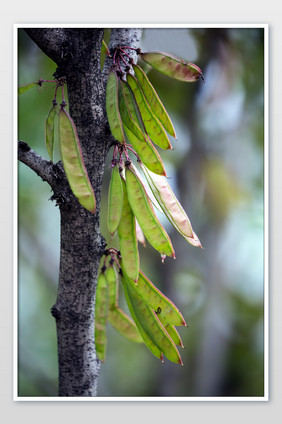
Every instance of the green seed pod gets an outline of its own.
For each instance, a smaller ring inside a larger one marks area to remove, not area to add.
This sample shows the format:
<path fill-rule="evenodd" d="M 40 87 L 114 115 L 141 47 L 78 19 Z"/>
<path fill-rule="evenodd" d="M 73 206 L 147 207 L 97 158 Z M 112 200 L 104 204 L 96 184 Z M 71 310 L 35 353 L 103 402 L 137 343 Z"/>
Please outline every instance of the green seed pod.
<path fill-rule="evenodd" d="M 39 83 L 38 82 L 35 82 L 31 83 L 24 85 L 18 87 L 18 95 L 22 95 L 23 94 L 32 88 L 36 86 L 39 86 Z"/>
<path fill-rule="evenodd" d="M 108 212 L 107 221 L 109 232 L 113 235 L 116 231 L 120 222 L 121 217 L 122 213 L 122 207 L 123 191 L 121 179 L 118 166 L 114 166 L 112 169 L 108 197 Z"/>
<path fill-rule="evenodd" d="M 125 276 L 127 284 L 131 285 L 146 304 L 150 306 L 153 310 L 158 311 L 158 316 L 164 318 L 166 322 L 175 325 L 186 325 L 185 321 L 182 315 L 178 309 L 171 300 L 166 297 L 145 275 L 140 269 L 137 284 L 132 280 Z"/>
<path fill-rule="evenodd" d="M 55 125 L 55 119 L 57 115 L 58 111 L 58 105 L 54 104 L 50 110 L 47 116 L 45 123 L 45 142 L 47 151 L 52 162 L 53 160 L 54 141 L 55 135 L 55 131 L 54 133 Z"/>
<path fill-rule="evenodd" d="M 108 311 L 108 292 L 107 281 L 104 273 L 100 272 L 98 276 L 97 283 L 96 295 L 95 308 L 95 340 L 96 352 L 99 359 L 104 362 L 106 353 L 106 327 Z"/>
<path fill-rule="evenodd" d="M 167 112 L 156 91 L 145 73 L 142 68 L 135 64 L 133 64 L 133 69 L 136 77 L 152 110 L 168 133 L 176 139 L 176 136 L 174 128 L 170 118 Z"/>
<path fill-rule="evenodd" d="M 116 140 L 125 145 L 125 140 L 122 123 L 119 111 L 118 98 L 118 93 L 119 79 L 115 71 L 113 69 L 109 74 L 106 89 L 106 110 L 109 124 L 112 134 Z"/>
<path fill-rule="evenodd" d="M 183 349 L 184 347 L 181 338 L 179 334 L 174 325 L 172 325 L 169 323 L 163 318 L 162 318 L 161 314 L 158 314 L 158 317 L 160 321 L 172 339 L 175 344 L 181 346 Z"/>
<path fill-rule="evenodd" d="M 139 273 L 139 258 L 137 238 L 136 236 L 135 219 L 128 199 L 127 188 L 125 183 L 122 178 L 123 192 L 122 215 L 118 229 L 119 245 L 124 268 L 124 270 L 127 276 L 135 281 L 137 281 Z"/>
<path fill-rule="evenodd" d="M 143 336 L 138 325 L 140 326 L 149 338 L 153 343 L 171 362 L 183 364 L 178 351 L 173 341 L 158 318 L 157 314 L 148 305 L 144 303 L 142 298 L 140 297 L 135 288 L 128 284 L 125 278 L 125 282 L 128 299 L 131 305 L 134 315 L 133 320 L 135 316 L 137 326 L 143 338 Z M 144 339 L 144 340 L 146 344 L 146 340 Z"/>
<path fill-rule="evenodd" d="M 139 308 L 136 312 L 136 308 L 133 307 L 131 298 L 128 292 L 129 292 L 130 288 L 126 283 L 124 277 L 122 277 L 123 286 L 126 299 L 131 315 L 139 331 L 142 338 L 143 338 L 144 342 L 153 355 L 160 359 L 163 363 L 163 356 L 162 352 L 155 344 L 150 337 L 147 331 L 143 329 L 143 327 L 139 321 L 138 316 L 140 315 L 142 321 L 142 312 L 148 307 L 142 302 L 140 303 Z"/>
<path fill-rule="evenodd" d="M 105 276 L 108 284 L 108 295 L 109 311 L 113 310 L 117 307 L 118 303 L 118 276 L 114 266 L 111 264 L 109 264 L 105 272 Z"/>
<path fill-rule="evenodd" d="M 175 56 L 162 52 L 141 52 L 140 57 L 147 63 L 160 72 L 168 76 L 181 81 L 186 82 L 192 82 L 196 81 L 200 78 L 204 79 L 200 68 L 196 65 L 190 62 L 188 62 Z"/>
<path fill-rule="evenodd" d="M 66 112 L 62 106 L 59 112 L 59 136 L 61 157 L 66 175 L 70 186 L 74 195 L 76 196 L 80 204 L 94 214 L 96 207 L 95 195 L 88 176 L 84 163 L 81 149 L 75 125 L 72 120 L 67 111 Z"/>
<path fill-rule="evenodd" d="M 135 97 L 146 131 L 153 142 L 157 145 L 163 149 L 167 150 L 172 148 L 168 137 L 160 121 L 155 115 L 146 99 L 144 94 L 136 78 L 132 75 L 128 73 L 127 76 L 127 81 Z"/>
<path fill-rule="evenodd" d="M 117 331 L 123 336 L 132 341 L 136 343 L 143 343 L 143 340 L 134 322 L 118 307 L 114 309 L 109 311 L 108 320 L 110 323 L 115 329 Z"/>
<path fill-rule="evenodd" d="M 131 165 L 126 168 L 126 183 L 128 198 L 131 208 L 146 238 L 153 247 L 163 255 L 175 257 L 174 250 L 170 239 L 157 217 L 153 209 L 151 202 L 141 181 L 134 171 Z"/>

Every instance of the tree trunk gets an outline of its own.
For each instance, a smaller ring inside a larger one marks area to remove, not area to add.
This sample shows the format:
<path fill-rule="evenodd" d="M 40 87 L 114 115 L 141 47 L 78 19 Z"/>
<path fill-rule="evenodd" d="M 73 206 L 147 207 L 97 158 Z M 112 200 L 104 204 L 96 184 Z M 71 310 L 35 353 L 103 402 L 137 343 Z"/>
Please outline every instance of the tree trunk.
<path fill-rule="evenodd" d="M 107 57 L 102 72 L 100 68 L 100 52 L 103 33 L 103 29 L 77 28 L 57 28 L 47 29 L 26 29 L 29 35 L 36 43 L 58 66 L 55 77 L 66 77 L 67 83 L 70 114 L 76 126 L 82 149 L 84 159 L 91 183 L 94 189 L 97 203 L 94 215 L 82 207 L 71 193 L 60 163 L 53 166 L 53 173 L 50 178 L 33 168 L 42 178 L 49 182 L 54 192 L 54 197 L 60 208 L 61 219 L 60 274 L 57 300 L 51 311 L 56 320 L 58 347 L 59 375 L 59 396 L 96 396 L 100 362 L 96 356 L 94 335 L 95 295 L 97 276 L 100 260 L 105 248 L 105 241 L 100 232 L 100 203 L 102 182 L 106 157 L 113 140 L 108 125 L 105 108 L 105 90 L 111 59 Z M 109 46 L 111 53 L 117 45 L 139 47 L 142 30 L 137 29 L 113 29 Z M 42 160 L 42 169 L 48 167 Z M 130 50 L 132 56 L 136 59 L 135 52 Z M 26 156 L 30 153 L 26 147 Z M 22 153 L 20 160 L 24 161 Z M 23 143 L 21 149 L 25 148 Z"/>

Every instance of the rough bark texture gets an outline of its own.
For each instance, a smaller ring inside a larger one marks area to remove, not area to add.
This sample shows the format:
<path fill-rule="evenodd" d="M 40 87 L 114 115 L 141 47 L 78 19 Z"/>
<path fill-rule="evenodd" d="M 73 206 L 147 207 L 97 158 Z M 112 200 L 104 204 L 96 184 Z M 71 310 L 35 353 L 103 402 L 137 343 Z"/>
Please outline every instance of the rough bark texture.
<path fill-rule="evenodd" d="M 78 131 L 85 163 L 96 197 L 97 207 L 94 215 L 83 208 L 73 196 L 64 175 L 61 163 L 55 165 L 41 158 L 42 160 L 21 141 L 19 145 L 19 158 L 50 184 L 54 192 L 53 196 L 60 208 L 61 220 L 61 243 L 59 283 L 57 300 L 51 311 L 56 320 L 58 345 L 59 377 L 59 396 L 96 396 L 100 362 L 96 357 L 94 336 L 95 294 L 98 268 L 101 256 L 105 248 L 105 243 L 100 231 L 100 203 L 102 182 L 106 157 L 113 140 L 108 126 L 105 108 L 105 92 L 107 77 L 112 61 L 107 57 L 102 73 L 100 69 L 100 51 L 103 34 L 103 29 L 81 28 L 35 28 L 25 30 L 35 42 L 58 66 L 55 77 L 66 77 L 68 90 L 69 109 Z M 111 52 L 118 45 L 139 47 L 142 30 L 138 29 L 113 29 L 109 46 Z"/>

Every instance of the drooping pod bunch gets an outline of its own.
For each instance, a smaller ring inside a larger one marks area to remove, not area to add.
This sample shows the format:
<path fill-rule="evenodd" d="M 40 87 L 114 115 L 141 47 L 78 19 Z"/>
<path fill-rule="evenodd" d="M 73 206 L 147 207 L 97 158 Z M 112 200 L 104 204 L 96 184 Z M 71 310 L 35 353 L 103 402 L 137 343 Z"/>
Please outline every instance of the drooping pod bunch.
<path fill-rule="evenodd" d="M 106 353 L 106 326 L 108 322 L 122 335 L 132 341 L 138 343 L 144 343 L 154 355 L 164 362 L 164 356 L 169 360 L 176 363 L 182 364 L 181 357 L 176 345 L 183 346 L 180 336 L 175 327 L 186 325 L 184 318 L 175 305 L 140 271 L 137 282 L 127 276 L 124 270 L 124 264 L 119 251 L 113 248 L 109 248 L 105 253 L 105 258 L 98 277 L 96 295 L 95 318 L 95 340 L 97 356 L 100 360 L 105 361 Z M 121 280 L 124 294 L 133 320 L 119 307 L 119 281 Z"/>
<path fill-rule="evenodd" d="M 55 84 L 55 93 L 51 108 L 48 113 L 45 123 L 45 141 L 47 152 L 52 162 L 53 156 L 55 140 L 55 128 L 58 127 L 58 135 L 61 158 L 68 182 L 73 193 L 81 205 L 92 213 L 95 213 L 96 207 L 96 203 L 95 194 L 88 176 L 84 161 L 79 139 L 75 124 L 66 108 L 67 104 L 65 100 L 63 87 L 67 83 L 63 77 L 57 80 L 45 80 L 41 79 L 36 82 L 19 87 L 18 93 L 22 94 L 34 87 L 42 85 L 47 82 Z M 57 91 L 60 86 L 62 90 L 62 102 L 59 107 L 57 101 Z"/>
<path fill-rule="evenodd" d="M 158 149 L 168 150 L 172 149 L 170 137 L 176 138 L 175 129 L 165 107 L 142 67 L 134 63 L 126 51 L 127 47 L 118 47 L 113 56 L 113 65 L 109 74 L 106 92 L 106 108 L 110 129 L 116 141 L 113 152 L 111 177 L 108 199 L 108 228 L 111 235 L 117 234 L 119 245 L 118 259 L 115 258 L 115 264 L 118 268 L 127 303 L 136 328 L 144 342 L 153 354 L 162 360 L 164 355 L 173 362 L 182 363 L 176 345 L 184 346 L 175 326 L 185 324 L 184 318 L 173 303 L 153 285 L 140 269 L 138 242 L 146 247 L 146 241 L 159 252 L 163 261 L 166 256 L 175 258 L 175 252 L 168 234 L 156 215 L 155 208 L 161 211 L 175 228 L 191 245 L 201 247 L 200 241 L 193 229 L 188 216 L 168 183 L 165 168 Z M 144 53 L 139 49 L 134 49 L 142 59 L 156 69 L 170 77 L 187 82 L 193 82 L 204 76 L 198 66 L 168 54 L 159 52 Z M 137 159 L 141 173 L 132 162 L 132 153 Z"/>

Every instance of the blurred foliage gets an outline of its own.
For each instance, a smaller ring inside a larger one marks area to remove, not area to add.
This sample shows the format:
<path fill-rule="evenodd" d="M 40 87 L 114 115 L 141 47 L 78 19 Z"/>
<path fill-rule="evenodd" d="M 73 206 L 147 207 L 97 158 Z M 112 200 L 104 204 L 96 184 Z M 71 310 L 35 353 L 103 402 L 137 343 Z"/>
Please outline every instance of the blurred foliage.
<path fill-rule="evenodd" d="M 176 253 L 176 262 L 167 258 L 163 265 L 159 256 L 150 246 L 140 246 L 141 268 L 157 286 L 173 300 L 182 312 L 189 327 L 179 329 L 185 348 L 181 350 L 184 367 L 169 363 L 161 364 L 143 345 L 136 345 L 123 338 L 109 326 L 108 333 L 107 360 L 102 366 L 99 384 L 99 396 L 263 396 L 264 384 L 264 200 L 264 38 L 263 29 L 250 28 L 144 29 L 142 50 L 163 50 L 195 62 L 203 71 L 206 83 L 186 84 L 171 80 L 141 63 L 172 117 L 178 137 L 177 141 L 171 140 L 174 150 L 169 152 L 161 152 L 173 188 L 188 214 L 205 249 L 196 249 L 189 245 L 160 217 L 170 234 Z M 57 396 L 56 338 L 54 321 L 49 310 L 55 302 L 59 263 L 59 210 L 48 200 L 51 195 L 49 187 L 24 165 L 19 164 L 19 285 L 18 290 L 19 350 L 19 396 Z M 42 90 L 33 89 L 19 98 L 19 112 L 18 127 L 19 138 L 27 142 L 43 156 L 47 157 L 44 141 L 44 122 L 52 101 L 53 87 L 47 85 Z M 18 67 L 19 85 L 43 78 L 51 79 L 56 67 L 29 39 L 23 31 L 19 30 Z M 106 211 L 111 158 L 109 154 L 103 186 L 102 210 Z M 101 229 L 109 245 L 117 245 L 116 237 L 109 238 L 105 220 L 106 213 L 102 213 Z M 126 310 L 121 290 L 121 303 Z"/>

